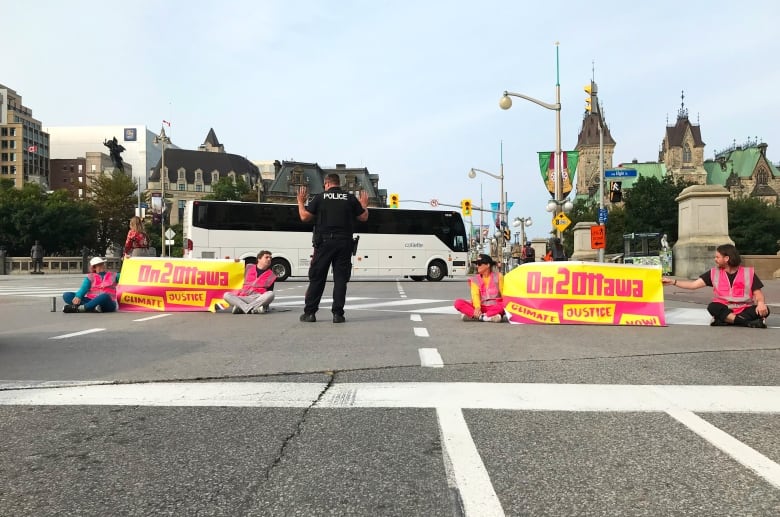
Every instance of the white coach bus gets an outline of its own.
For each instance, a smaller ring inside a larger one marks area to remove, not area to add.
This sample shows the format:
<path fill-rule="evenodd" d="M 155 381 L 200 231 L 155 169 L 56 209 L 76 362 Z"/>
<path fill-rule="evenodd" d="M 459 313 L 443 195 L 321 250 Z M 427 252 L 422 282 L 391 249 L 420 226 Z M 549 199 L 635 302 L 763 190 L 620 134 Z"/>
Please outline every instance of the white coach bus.
<path fill-rule="evenodd" d="M 433 210 L 408 210 L 370 207 L 369 219 L 365 222 L 355 222 L 355 237 L 359 237 L 357 251 L 353 259 L 352 277 L 408 277 L 416 281 L 424 280 L 438 281 L 446 277 L 463 278 L 468 272 L 468 238 L 462 218 L 458 212 Z M 207 258 L 245 258 L 255 256 L 259 250 L 266 249 L 273 253 L 272 268 L 281 281 L 291 276 L 307 276 L 312 252 L 312 223 L 302 223 L 299 218 L 297 205 L 227 201 L 191 200 L 185 205 L 183 227 L 184 257 L 194 259 Z"/>

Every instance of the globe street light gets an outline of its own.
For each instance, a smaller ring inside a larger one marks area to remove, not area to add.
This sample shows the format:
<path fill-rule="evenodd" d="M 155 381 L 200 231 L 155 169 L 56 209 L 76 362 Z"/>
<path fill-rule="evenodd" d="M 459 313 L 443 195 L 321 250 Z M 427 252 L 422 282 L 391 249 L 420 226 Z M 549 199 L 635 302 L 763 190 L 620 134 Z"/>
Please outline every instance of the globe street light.
<path fill-rule="evenodd" d="M 514 227 L 519 227 L 521 232 L 521 246 L 524 246 L 526 242 L 525 228 L 532 226 L 533 222 L 531 216 L 527 217 L 516 217 L 512 223 Z"/>
<path fill-rule="evenodd" d="M 505 91 L 499 102 L 500 108 L 504 110 L 510 109 L 512 105 L 512 101 L 510 97 L 518 97 L 529 101 L 548 109 L 556 112 L 556 143 L 554 161 L 554 165 L 555 205 L 554 209 L 563 204 L 562 199 L 561 156 L 561 109 L 560 94 L 559 61 L 558 42 L 556 42 L 556 101 L 553 105 L 520 93 Z M 550 205 L 548 202 L 548 210 Z"/>
<path fill-rule="evenodd" d="M 162 207 L 161 212 L 161 257 L 165 256 L 165 226 L 164 222 L 165 202 L 165 178 L 167 175 L 165 168 L 165 150 L 166 144 L 170 144 L 171 142 L 170 138 L 166 136 L 164 127 L 161 127 L 161 131 L 159 135 L 155 136 L 154 141 L 155 144 L 160 144 L 162 149 L 161 158 L 160 178 Z"/>

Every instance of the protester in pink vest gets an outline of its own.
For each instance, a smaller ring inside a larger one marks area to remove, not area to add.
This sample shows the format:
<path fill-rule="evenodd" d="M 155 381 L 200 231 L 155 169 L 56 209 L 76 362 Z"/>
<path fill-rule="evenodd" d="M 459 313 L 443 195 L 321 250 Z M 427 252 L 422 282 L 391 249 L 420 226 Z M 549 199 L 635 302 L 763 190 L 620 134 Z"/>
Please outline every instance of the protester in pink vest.
<path fill-rule="evenodd" d="M 270 251 L 262 250 L 257 254 L 257 264 L 248 264 L 245 269 L 245 275 L 244 284 L 241 290 L 235 293 L 226 293 L 223 299 L 233 306 L 232 310 L 233 314 L 259 314 L 268 312 L 270 303 L 274 300 L 273 284 L 277 278 L 271 269 L 272 255 Z"/>
<path fill-rule="evenodd" d="M 763 284 L 751 267 L 743 267 L 740 255 L 732 244 L 717 246 L 714 259 L 716 267 L 704 273 L 696 280 L 680 280 L 664 277 L 662 281 L 664 285 L 671 285 L 686 289 L 698 289 L 705 286 L 713 287 L 713 300 L 706 308 L 713 318 L 711 325 L 716 326 L 732 325 L 757 328 L 766 328 L 765 318 L 770 314 L 762 290 Z"/>
<path fill-rule="evenodd" d="M 462 315 L 462 321 L 480 321 L 501 322 L 504 311 L 504 306 L 502 298 L 503 286 L 503 275 L 492 268 L 497 264 L 489 255 L 481 254 L 475 262 L 477 269 L 477 274 L 469 280 L 471 292 L 471 302 L 461 298 L 454 301 L 454 306 Z"/>
<path fill-rule="evenodd" d="M 65 313 L 88 312 L 113 312 L 117 310 L 116 286 L 119 280 L 119 274 L 106 270 L 105 260 L 100 257 L 93 257 L 90 262 L 90 272 L 84 280 L 78 292 L 63 292 L 63 299 L 66 304 L 63 309 Z"/>

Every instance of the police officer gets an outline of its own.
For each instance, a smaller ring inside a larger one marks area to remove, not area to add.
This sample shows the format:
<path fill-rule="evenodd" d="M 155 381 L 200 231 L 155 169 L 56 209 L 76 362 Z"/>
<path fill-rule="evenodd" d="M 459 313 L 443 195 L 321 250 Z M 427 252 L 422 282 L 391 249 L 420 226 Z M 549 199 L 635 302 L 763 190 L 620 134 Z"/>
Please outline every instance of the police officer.
<path fill-rule="evenodd" d="M 332 264 L 334 281 L 332 310 L 334 323 L 343 323 L 347 285 L 352 267 L 351 260 L 353 245 L 353 220 L 364 221 L 368 220 L 368 192 L 361 191 L 359 200 L 353 194 L 341 191 L 339 174 L 328 174 L 324 181 L 325 192 L 316 194 L 309 203 L 305 206 L 309 190 L 304 186 L 300 187 L 297 196 L 299 216 L 303 222 L 315 222 L 313 238 L 313 254 L 309 270 L 309 285 L 305 294 L 305 303 L 304 312 L 300 317 L 301 322 L 316 322 L 315 316 L 324 290 L 328 272 Z"/>

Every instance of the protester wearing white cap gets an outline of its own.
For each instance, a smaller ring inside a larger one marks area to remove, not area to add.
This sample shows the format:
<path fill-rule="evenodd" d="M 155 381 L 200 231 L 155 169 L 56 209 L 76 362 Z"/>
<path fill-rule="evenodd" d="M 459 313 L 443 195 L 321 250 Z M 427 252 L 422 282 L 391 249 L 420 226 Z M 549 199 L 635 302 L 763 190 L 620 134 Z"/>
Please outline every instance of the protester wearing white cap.
<path fill-rule="evenodd" d="M 65 292 L 62 297 L 66 304 L 63 309 L 64 313 L 87 312 L 113 312 L 117 310 L 116 291 L 116 286 L 119 280 L 119 273 L 114 273 L 106 270 L 105 260 L 101 257 L 94 257 L 89 262 L 90 272 L 85 278 L 78 292 Z"/>

